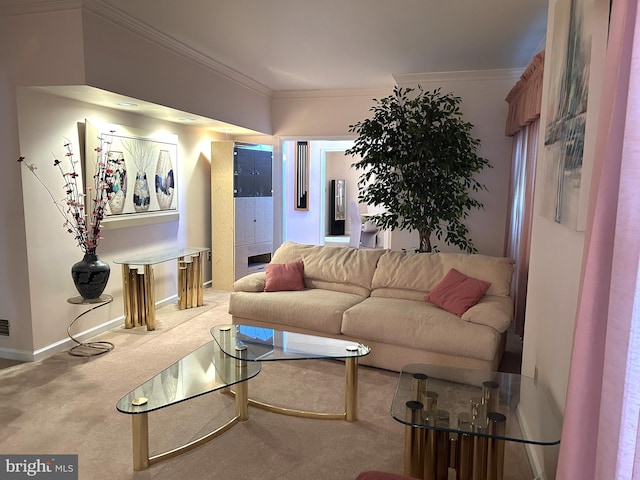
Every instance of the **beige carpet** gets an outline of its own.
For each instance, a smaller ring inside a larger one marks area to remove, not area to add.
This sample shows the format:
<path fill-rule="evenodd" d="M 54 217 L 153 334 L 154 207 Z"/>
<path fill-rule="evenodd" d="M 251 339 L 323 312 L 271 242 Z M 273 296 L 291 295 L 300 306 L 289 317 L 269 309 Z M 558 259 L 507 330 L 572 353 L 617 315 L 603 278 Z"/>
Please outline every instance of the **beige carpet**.
<path fill-rule="evenodd" d="M 131 417 L 117 412 L 115 405 L 120 397 L 210 339 L 210 326 L 229 323 L 228 294 L 206 289 L 204 307 L 181 311 L 172 306 L 158 310 L 157 331 L 115 329 L 97 338 L 113 342 L 116 346 L 112 352 L 94 358 L 80 358 L 61 353 L 40 362 L 28 363 L 0 362 L 0 454 L 79 454 L 79 479 L 310 479 L 354 479 L 360 471 L 374 469 L 401 473 L 404 427 L 390 417 L 389 411 L 398 373 L 365 367 L 359 369 L 359 419 L 356 423 L 288 417 L 251 408 L 249 420 L 234 427 L 220 437 L 186 454 L 157 464 L 142 472 L 133 472 L 131 453 Z M 250 396 L 259 400 L 310 410 L 339 411 L 343 408 L 344 364 L 336 361 L 298 361 L 265 364 L 261 373 L 249 385 Z M 234 414 L 233 398 L 215 392 L 150 414 L 150 446 L 152 455 L 173 448 L 220 426 Z M 505 480 L 531 479 L 532 475 L 524 448 L 520 443 L 508 443 L 506 450 Z"/>

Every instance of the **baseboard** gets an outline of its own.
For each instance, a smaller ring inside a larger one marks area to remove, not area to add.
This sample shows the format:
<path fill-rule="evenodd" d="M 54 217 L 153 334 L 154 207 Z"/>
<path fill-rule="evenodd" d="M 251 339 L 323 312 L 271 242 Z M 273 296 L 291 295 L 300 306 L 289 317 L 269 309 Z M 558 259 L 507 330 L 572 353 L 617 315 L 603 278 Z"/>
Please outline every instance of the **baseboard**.
<path fill-rule="evenodd" d="M 0 347 L 0 358 L 24 362 L 31 362 L 40 361 L 45 359 L 60 352 L 66 351 L 77 344 L 70 338 L 65 338 L 35 351 L 21 350 Z M 124 315 L 90 328 L 78 333 L 73 334 L 76 339 L 80 341 L 85 341 L 100 334 L 122 326 L 124 323 Z M 176 294 L 161 300 L 155 303 L 156 310 L 176 302 L 178 298 Z M 210 284 L 212 282 L 208 282 L 203 285 Z"/>
<path fill-rule="evenodd" d="M 540 451 L 538 446 L 528 443 L 524 444 L 532 471 L 534 480 L 542 480 L 546 479 Z M 527 420 L 523 414 L 519 405 L 517 409 L 518 420 L 525 437 L 530 436 L 530 430 Z"/>

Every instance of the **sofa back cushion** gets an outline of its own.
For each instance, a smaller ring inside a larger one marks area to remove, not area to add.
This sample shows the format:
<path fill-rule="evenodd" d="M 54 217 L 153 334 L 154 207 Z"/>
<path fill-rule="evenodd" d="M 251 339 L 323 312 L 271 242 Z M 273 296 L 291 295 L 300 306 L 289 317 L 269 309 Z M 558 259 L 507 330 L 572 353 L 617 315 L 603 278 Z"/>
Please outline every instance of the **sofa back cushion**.
<path fill-rule="evenodd" d="M 302 260 L 304 264 L 304 279 L 306 288 L 317 288 L 355 294 L 363 296 L 369 296 L 371 289 L 371 284 L 378 261 L 385 251 L 381 249 L 356 249 L 344 247 L 321 246 L 300 244 L 289 241 L 279 247 L 274 254 L 271 263 L 288 263 Z"/>
<path fill-rule="evenodd" d="M 491 284 L 486 294 L 509 297 L 513 270 L 513 260 L 509 258 L 473 254 L 453 253 L 411 253 L 392 251 L 386 251 L 380 259 L 372 281 L 372 296 L 382 296 L 396 298 L 402 298 L 419 301 L 423 300 L 425 294 L 433 290 L 452 268 L 457 270 L 467 276 L 485 281 Z"/>

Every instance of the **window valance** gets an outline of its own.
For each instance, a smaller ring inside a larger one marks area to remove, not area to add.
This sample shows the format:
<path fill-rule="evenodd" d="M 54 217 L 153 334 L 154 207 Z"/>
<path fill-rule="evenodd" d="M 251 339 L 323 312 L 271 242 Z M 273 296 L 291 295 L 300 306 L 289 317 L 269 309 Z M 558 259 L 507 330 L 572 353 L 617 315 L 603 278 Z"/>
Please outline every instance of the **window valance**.
<path fill-rule="evenodd" d="M 508 136 L 513 136 L 523 127 L 540 116 L 542 92 L 544 63 L 544 50 L 536 55 L 521 77 L 511 90 L 505 99 L 509 103 L 509 108 L 506 125 L 505 134 Z"/>

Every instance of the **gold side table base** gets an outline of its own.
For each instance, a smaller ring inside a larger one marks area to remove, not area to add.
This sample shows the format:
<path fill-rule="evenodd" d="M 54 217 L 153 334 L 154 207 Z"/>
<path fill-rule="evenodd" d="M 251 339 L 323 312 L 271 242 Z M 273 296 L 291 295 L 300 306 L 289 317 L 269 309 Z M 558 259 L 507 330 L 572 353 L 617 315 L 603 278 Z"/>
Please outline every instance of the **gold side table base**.
<path fill-rule="evenodd" d="M 503 480 L 505 440 L 497 438 L 457 433 L 406 425 L 405 430 L 404 459 L 404 475 L 425 480 L 447 480 L 450 467 L 456 471 L 456 480 Z M 490 413 L 489 434 L 494 435 L 504 435 L 504 416 Z M 407 404 L 407 421 L 418 424 L 418 418 L 422 413 L 422 403 L 410 400 Z"/>

